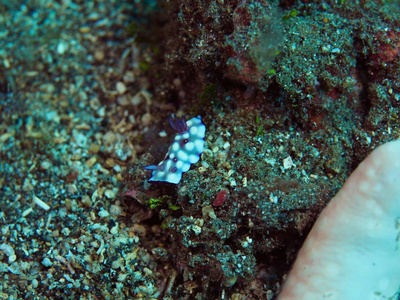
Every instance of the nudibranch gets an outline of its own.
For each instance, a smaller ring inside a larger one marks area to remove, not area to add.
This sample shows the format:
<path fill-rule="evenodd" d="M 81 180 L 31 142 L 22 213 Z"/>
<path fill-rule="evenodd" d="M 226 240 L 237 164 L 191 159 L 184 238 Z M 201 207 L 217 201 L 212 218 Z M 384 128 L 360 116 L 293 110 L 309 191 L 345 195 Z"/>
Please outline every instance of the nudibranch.
<path fill-rule="evenodd" d="M 184 118 L 179 118 L 173 114 L 169 119 L 170 124 L 177 132 L 173 143 L 169 148 L 164 160 L 160 162 L 157 166 L 151 165 L 144 168 L 153 171 L 149 181 L 158 181 L 176 184 L 180 182 L 183 173 L 188 171 L 191 165 L 199 161 L 200 156 L 204 149 L 205 126 L 202 122 L 200 116 L 191 119 L 185 122 Z"/>

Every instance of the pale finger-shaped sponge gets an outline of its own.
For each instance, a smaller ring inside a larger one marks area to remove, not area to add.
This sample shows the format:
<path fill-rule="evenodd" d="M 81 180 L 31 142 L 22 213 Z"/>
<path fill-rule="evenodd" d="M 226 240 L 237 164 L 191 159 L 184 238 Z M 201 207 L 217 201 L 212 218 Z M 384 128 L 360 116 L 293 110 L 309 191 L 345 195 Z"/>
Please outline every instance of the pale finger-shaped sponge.
<path fill-rule="evenodd" d="M 399 299 L 400 285 L 400 139 L 383 145 L 374 150 L 357 168 L 349 178 L 337 195 L 333 198 L 322 212 L 313 227 L 300 251 L 293 267 L 278 297 L 279 300 L 293 299 L 300 300 L 362 300 Z"/>

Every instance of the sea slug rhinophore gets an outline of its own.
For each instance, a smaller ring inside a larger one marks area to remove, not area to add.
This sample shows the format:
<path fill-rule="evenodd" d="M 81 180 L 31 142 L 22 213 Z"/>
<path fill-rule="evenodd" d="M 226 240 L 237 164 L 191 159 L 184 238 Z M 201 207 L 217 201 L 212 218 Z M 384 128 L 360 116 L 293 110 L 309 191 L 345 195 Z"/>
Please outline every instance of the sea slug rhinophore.
<path fill-rule="evenodd" d="M 163 161 L 160 162 L 157 166 L 153 165 L 145 167 L 145 169 L 153 171 L 149 181 L 158 181 L 176 184 L 180 182 L 183 173 L 188 171 L 191 165 L 199 161 L 200 156 L 204 149 L 205 126 L 202 122 L 200 116 L 191 119 L 185 122 L 184 118 L 179 118 L 174 115 L 169 120 L 172 127 L 178 132 Z"/>

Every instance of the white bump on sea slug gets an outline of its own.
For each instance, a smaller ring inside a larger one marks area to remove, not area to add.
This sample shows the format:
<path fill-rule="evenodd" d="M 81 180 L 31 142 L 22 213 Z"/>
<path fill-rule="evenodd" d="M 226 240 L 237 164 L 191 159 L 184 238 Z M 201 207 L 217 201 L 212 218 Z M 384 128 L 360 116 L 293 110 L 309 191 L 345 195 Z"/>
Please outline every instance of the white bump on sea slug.
<path fill-rule="evenodd" d="M 204 147 L 204 141 L 202 140 L 197 140 L 193 143 L 195 143 L 195 147 L 200 154 L 203 151 Z"/>
<path fill-rule="evenodd" d="M 177 156 L 179 160 L 187 161 L 188 160 L 188 156 L 186 152 L 182 150 L 180 150 L 177 152 Z"/>
<path fill-rule="evenodd" d="M 186 133 L 182 134 L 181 137 L 183 139 L 188 139 L 190 135 L 187 131 Z"/>
<path fill-rule="evenodd" d="M 189 128 L 194 125 L 194 122 L 195 118 L 192 119 L 187 121 L 186 123 Z"/>
<path fill-rule="evenodd" d="M 181 161 L 177 161 L 176 166 L 178 170 L 179 171 L 180 171 L 183 165 L 183 162 Z"/>
<path fill-rule="evenodd" d="M 166 176 L 165 181 L 167 181 L 171 183 L 177 184 L 180 180 L 182 176 L 182 173 L 178 172 L 176 173 L 170 173 Z"/>
<path fill-rule="evenodd" d="M 168 171 L 172 166 L 172 161 L 171 160 L 167 160 L 165 164 L 165 169 L 164 169 L 167 173 Z"/>
<path fill-rule="evenodd" d="M 201 124 L 202 125 L 198 126 L 198 128 L 197 135 L 202 138 L 204 138 L 205 134 L 205 126 Z"/>
<path fill-rule="evenodd" d="M 193 127 L 190 128 L 190 133 L 191 135 L 195 135 L 198 131 L 198 127 L 193 126 Z"/>
<path fill-rule="evenodd" d="M 178 151 L 180 147 L 179 148 L 179 143 L 175 142 L 174 142 L 171 147 L 172 151 L 177 152 Z"/>
<path fill-rule="evenodd" d="M 183 172 L 187 172 L 190 168 L 191 164 L 189 163 L 184 163 L 181 168 L 180 170 Z"/>
<path fill-rule="evenodd" d="M 188 161 L 192 164 L 196 163 L 200 158 L 198 155 L 192 154 L 193 155 L 189 155 L 189 157 Z"/>
<path fill-rule="evenodd" d="M 194 143 L 192 142 L 188 142 L 184 147 L 184 149 L 190 152 L 194 149 Z"/>

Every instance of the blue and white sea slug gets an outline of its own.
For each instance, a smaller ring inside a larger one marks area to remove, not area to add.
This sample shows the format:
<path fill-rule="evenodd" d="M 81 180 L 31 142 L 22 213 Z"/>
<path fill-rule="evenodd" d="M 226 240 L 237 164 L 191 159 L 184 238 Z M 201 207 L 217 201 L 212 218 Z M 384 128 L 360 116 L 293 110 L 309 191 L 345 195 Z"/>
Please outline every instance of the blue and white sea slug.
<path fill-rule="evenodd" d="M 178 132 L 163 161 L 160 162 L 157 166 L 153 165 L 145 167 L 145 169 L 153 171 L 149 181 L 161 181 L 176 184 L 180 182 L 183 173 L 188 171 L 191 165 L 199 161 L 200 156 L 204 149 L 205 126 L 202 122 L 200 116 L 191 119 L 185 122 L 184 118 L 179 118 L 173 114 L 169 119 L 171 126 Z"/>

